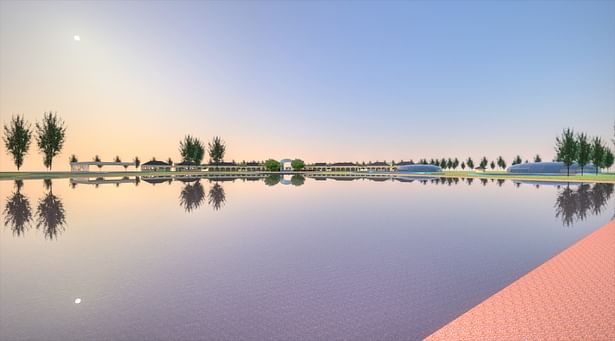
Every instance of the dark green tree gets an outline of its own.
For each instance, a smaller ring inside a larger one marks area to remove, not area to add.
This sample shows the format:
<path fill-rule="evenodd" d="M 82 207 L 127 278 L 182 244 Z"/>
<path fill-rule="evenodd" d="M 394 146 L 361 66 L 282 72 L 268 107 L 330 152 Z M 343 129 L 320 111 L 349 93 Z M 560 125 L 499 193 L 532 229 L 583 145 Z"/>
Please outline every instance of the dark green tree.
<path fill-rule="evenodd" d="M 501 168 L 505 168 L 505 162 L 503 158 L 501 157 L 503 156 L 498 156 L 497 161 L 497 166 Z"/>
<path fill-rule="evenodd" d="M 73 163 L 78 162 L 78 159 L 76 155 L 74 154 L 72 154 L 69 160 L 69 162 Z"/>
<path fill-rule="evenodd" d="M 614 155 L 612 151 L 608 148 L 605 148 L 604 155 L 603 159 L 602 166 L 608 170 L 610 169 L 614 162 Z"/>
<path fill-rule="evenodd" d="M 95 157 L 93 159 L 94 162 L 101 162 L 101 160 L 99 156 L 100 155 L 95 155 Z M 97 166 L 100 170 L 102 167 L 102 165 L 101 164 L 97 164 Z"/>
<path fill-rule="evenodd" d="M 467 165 L 470 170 L 474 169 L 474 163 L 471 157 L 469 157 L 466 162 Z"/>
<path fill-rule="evenodd" d="M 570 175 L 569 171 L 571 166 L 577 158 L 578 151 L 578 147 L 577 142 L 575 139 L 573 129 L 568 128 L 563 131 L 561 137 L 556 137 L 556 144 L 555 151 L 556 149 L 557 160 L 563 162 L 567 169 L 567 175 Z"/>
<path fill-rule="evenodd" d="M 221 139 L 221 138 L 217 136 L 216 135 L 208 145 L 210 159 L 213 163 L 217 164 L 223 161 L 225 153 L 226 147 L 225 143 Z"/>
<path fill-rule="evenodd" d="M 48 169 L 52 169 L 52 162 L 54 157 L 59 154 L 63 147 L 65 140 L 66 127 L 63 121 L 58 117 L 57 113 L 48 112 L 43 115 L 42 122 L 36 123 L 37 139 L 38 148 L 44 156 L 44 164 Z"/>
<path fill-rule="evenodd" d="M 453 161 L 453 169 L 455 169 L 456 170 L 459 165 L 459 160 L 456 156 Z"/>
<path fill-rule="evenodd" d="M 490 167 L 493 171 L 495 169 L 496 165 L 494 161 L 491 161 L 490 163 Z"/>
<path fill-rule="evenodd" d="M 461 165 L 462 170 L 465 170 L 466 166 L 465 162 L 462 162 Z"/>
<path fill-rule="evenodd" d="M 480 162 L 479 167 L 483 169 L 487 169 L 486 168 L 488 164 L 488 161 L 486 157 L 483 157 Z"/>
<path fill-rule="evenodd" d="M 447 167 L 447 163 L 445 158 L 442 158 L 439 163 L 439 165 L 442 169 L 446 169 Z"/>
<path fill-rule="evenodd" d="M 141 162 L 138 156 L 135 156 L 135 157 L 133 161 L 135 165 L 135 168 L 138 168 L 140 166 Z"/>
<path fill-rule="evenodd" d="M 186 135 L 182 141 L 180 141 L 180 146 L 179 150 L 183 161 L 192 162 L 198 165 L 200 165 L 203 159 L 205 152 L 205 148 L 202 142 L 197 138 L 190 135 Z"/>
<path fill-rule="evenodd" d="M 169 157 L 167 161 L 168 164 L 172 166 L 173 164 L 173 162 L 171 157 Z"/>
<path fill-rule="evenodd" d="M 291 161 L 291 166 L 294 171 L 298 171 L 302 170 L 305 166 L 305 164 L 303 160 L 299 159 L 295 159 Z"/>
<path fill-rule="evenodd" d="M 602 141 L 599 137 L 595 137 L 592 141 L 591 148 L 591 161 L 594 165 L 596 174 L 598 174 L 599 168 L 603 168 L 605 149 L 606 151 L 606 146 L 604 146 Z"/>
<path fill-rule="evenodd" d="M 581 169 L 581 175 L 585 174 L 584 173 L 584 168 L 589 162 L 591 158 L 591 148 L 592 146 L 586 134 L 585 133 L 581 133 L 577 135 L 577 162 Z"/>
<path fill-rule="evenodd" d="M 9 125 L 4 125 L 4 133 L 3 140 L 7 151 L 12 157 L 18 171 L 23 164 L 24 158 L 28 151 L 30 146 L 32 133 L 30 126 L 25 120 L 23 116 L 16 115 L 18 116 L 13 116 Z"/>
<path fill-rule="evenodd" d="M 448 158 L 446 162 L 446 165 L 447 169 L 452 169 L 453 167 L 453 160 L 450 158 Z"/>
<path fill-rule="evenodd" d="M 536 154 L 534 158 L 534 162 L 542 162 L 542 160 L 539 154 Z"/>
<path fill-rule="evenodd" d="M 521 159 L 520 155 L 518 155 L 513 159 L 512 164 L 512 165 L 521 164 L 522 162 L 522 157 Z"/>

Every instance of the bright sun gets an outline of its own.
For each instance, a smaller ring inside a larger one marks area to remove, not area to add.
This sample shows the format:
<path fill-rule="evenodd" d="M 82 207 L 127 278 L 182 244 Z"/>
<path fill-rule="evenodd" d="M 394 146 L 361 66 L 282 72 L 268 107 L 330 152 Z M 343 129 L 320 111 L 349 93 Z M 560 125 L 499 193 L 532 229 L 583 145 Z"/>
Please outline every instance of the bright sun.
<path fill-rule="evenodd" d="M 80 41 L 80 36 L 78 35 L 74 35 L 73 38 L 75 41 Z"/>

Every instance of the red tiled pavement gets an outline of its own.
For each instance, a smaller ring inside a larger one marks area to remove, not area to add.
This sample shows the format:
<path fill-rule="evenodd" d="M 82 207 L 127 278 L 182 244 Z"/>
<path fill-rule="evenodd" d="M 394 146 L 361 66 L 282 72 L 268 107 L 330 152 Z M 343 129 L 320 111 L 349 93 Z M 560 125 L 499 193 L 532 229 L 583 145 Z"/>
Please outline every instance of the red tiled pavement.
<path fill-rule="evenodd" d="M 615 219 L 609 223 L 573 245 L 435 332 L 425 340 L 615 340 Z"/>

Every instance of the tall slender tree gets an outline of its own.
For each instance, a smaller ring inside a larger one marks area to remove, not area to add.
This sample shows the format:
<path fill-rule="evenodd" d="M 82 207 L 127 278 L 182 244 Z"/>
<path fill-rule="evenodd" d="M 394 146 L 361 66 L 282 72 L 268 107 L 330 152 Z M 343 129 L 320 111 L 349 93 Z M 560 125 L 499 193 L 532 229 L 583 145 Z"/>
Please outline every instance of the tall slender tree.
<path fill-rule="evenodd" d="M 577 135 L 577 162 L 581 169 L 581 175 L 585 174 L 584 173 L 584 168 L 589 162 L 591 158 L 591 144 L 586 134 L 585 133 L 581 133 Z"/>
<path fill-rule="evenodd" d="M 138 156 L 135 156 L 134 160 L 133 161 L 135 165 L 135 168 L 139 168 L 139 167 L 141 163 L 141 162 Z"/>
<path fill-rule="evenodd" d="M 615 157 L 613 153 L 610 148 L 606 148 L 604 154 L 602 166 L 608 170 L 610 169 L 610 168 L 613 164 L 615 160 Z"/>
<path fill-rule="evenodd" d="M 602 168 L 604 163 L 604 156 L 606 148 L 603 143 L 600 137 L 595 137 L 592 141 L 591 148 L 591 161 L 595 168 L 595 173 L 598 174 L 599 168 Z"/>
<path fill-rule="evenodd" d="M 66 127 L 63 121 L 58 117 L 57 113 L 45 112 L 41 123 L 36 122 L 37 140 L 38 148 L 44 157 L 43 161 L 46 168 L 51 169 L 53 158 L 59 154 L 63 147 L 65 140 Z"/>
<path fill-rule="evenodd" d="M 570 166 L 573 164 L 577 157 L 578 151 L 577 141 L 575 139 L 573 130 L 567 127 L 562 133 L 561 137 L 556 137 L 556 144 L 555 151 L 556 149 L 557 160 L 563 162 L 567 169 L 567 175 L 570 176 Z"/>
<path fill-rule="evenodd" d="M 8 126 L 4 124 L 4 133 L 3 140 L 7 151 L 12 157 L 17 170 L 19 170 L 23 164 L 24 157 L 28 152 L 30 145 L 32 132 L 29 123 L 26 122 L 23 116 L 16 115 L 12 117 L 11 121 Z"/>
<path fill-rule="evenodd" d="M 542 162 L 542 160 L 539 154 L 536 154 L 534 158 L 534 162 Z"/>
<path fill-rule="evenodd" d="M 226 146 L 219 136 L 215 136 L 212 140 L 212 141 L 208 143 L 208 145 L 210 160 L 214 163 L 219 163 L 223 161 L 226 149 Z"/>

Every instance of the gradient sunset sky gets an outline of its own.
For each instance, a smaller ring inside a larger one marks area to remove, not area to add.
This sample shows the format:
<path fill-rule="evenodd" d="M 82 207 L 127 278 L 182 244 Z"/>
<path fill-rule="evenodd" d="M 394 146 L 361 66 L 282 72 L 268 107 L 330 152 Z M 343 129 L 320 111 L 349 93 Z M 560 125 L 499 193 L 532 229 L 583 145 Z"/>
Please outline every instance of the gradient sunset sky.
<path fill-rule="evenodd" d="M 44 111 L 57 111 L 69 126 L 64 151 L 54 161 L 54 170 L 68 169 L 68 156 L 74 153 L 84 162 L 97 154 L 107 161 L 118 155 L 127 161 L 137 155 L 143 160 L 172 158 L 179 162 L 178 142 L 187 132 L 206 140 L 218 134 L 227 142 L 227 160 L 299 157 L 309 162 L 418 159 L 425 157 L 504 157 L 509 162 L 517 153 L 527 160 L 537 153 L 551 160 L 555 138 L 566 126 L 611 140 L 615 115 L 615 1 L 559 1 L 315 2 L 22 2 L 1 1 L 0 6 L 0 121 L 5 125 L 13 114 L 23 114 L 31 123 L 41 118 Z M 42 170 L 42 157 L 33 142 L 23 170 Z M 16 169 L 2 145 L 0 159 L 0 171 Z"/>

